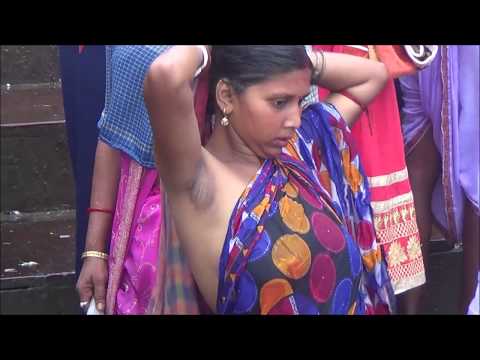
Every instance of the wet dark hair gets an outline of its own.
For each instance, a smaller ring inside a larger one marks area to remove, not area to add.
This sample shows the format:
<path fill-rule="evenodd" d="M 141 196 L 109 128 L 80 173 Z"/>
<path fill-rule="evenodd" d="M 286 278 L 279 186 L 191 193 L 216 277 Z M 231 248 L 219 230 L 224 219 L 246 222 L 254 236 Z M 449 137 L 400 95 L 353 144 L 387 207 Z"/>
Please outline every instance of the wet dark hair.
<path fill-rule="evenodd" d="M 210 68 L 209 113 L 213 110 L 216 103 L 216 97 L 215 93 L 218 82 L 223 79 L 227 81 L 233 87 L 234 91 L 240 94 L 248 87 L 254 85 L 278 75 L 292 71 L 313 67 L 304 46 L 300 45 L 232 45 L 230 46 L 213 46 L 211 54 L 212 63 Z"/>

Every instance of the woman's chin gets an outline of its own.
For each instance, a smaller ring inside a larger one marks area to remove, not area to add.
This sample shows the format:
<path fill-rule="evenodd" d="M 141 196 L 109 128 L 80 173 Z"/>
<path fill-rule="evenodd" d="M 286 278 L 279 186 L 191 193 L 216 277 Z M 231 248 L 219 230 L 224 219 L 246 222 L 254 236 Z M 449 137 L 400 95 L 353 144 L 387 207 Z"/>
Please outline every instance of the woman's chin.
<path fill-rule="evenodd" d="M 266 160 L 279 158 L 282 153 L 282 151 L 283 147 L 277 146 L 264 146 L 264 147 L 257 149 L 260 151 L 256 151 L 258 158 Z"/>
<path fill-rule="evenodd" d="M 268 159 L 274 159 L 279 158 L 282 153 L 282 148 L 280 147 L 276 147 L 274 148 L 269 148 L 265 155 L 267 156 L 264 156 Z"/>

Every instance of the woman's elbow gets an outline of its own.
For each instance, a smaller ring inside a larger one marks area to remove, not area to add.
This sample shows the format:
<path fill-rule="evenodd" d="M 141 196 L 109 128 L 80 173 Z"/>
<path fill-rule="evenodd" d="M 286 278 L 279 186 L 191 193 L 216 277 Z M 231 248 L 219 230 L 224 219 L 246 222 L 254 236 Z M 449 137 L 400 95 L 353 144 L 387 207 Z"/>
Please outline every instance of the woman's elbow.
<path fill-rule="evenodd" d="M 174 64 L 164 61 L 161 56 L 151 64 L 144 78 L 144 94 L 145 100 L 154 97 L 158 98 L 158 96 L 164 95 L 167 93 L 174 91 L 178 84 L 175 67 Z"/>
<path fill-rule="evenodd" d="M 377 66 L 376 73 L 376 80 L 378 84 L 378 86 L 382 89 L 384 88 L 390 78 L 389 75 L 387 68 L 382 62 L 377 62 L 376 65 Z"/>
<path fill-rule="evenodd" d="M 389 80 L 389 75 L 388 71 L 386 67 L 383 63 L 379 62 L 375 62 L 372 66 L 370 78 L 367 83 L 369 91 L 368 90 L 369 95 L 368 97 L 370 98 L 368 102 L 372 101 L 374 97 L 378 95 L 384 88 Z"/>

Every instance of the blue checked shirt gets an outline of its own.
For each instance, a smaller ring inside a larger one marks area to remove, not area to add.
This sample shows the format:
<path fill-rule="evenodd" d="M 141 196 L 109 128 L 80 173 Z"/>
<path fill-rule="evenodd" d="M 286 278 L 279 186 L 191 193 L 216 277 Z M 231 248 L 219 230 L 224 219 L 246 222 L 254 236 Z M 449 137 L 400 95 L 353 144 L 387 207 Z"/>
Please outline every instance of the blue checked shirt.
<path fill-rule="evenodd" d="M 156 58 L 171 46 L 163 45 L 128 45 L 124 46 L 106 46 L 106 83 L 105 106 L 98 124 L 99 132 L 99 138 L 114 148 L 124 152 L 143 166 L 151 168 L 155 167 L 153 148 L 153 135 L 147 110 L 144 103 L 143 88 L 144 78 L 149 67 Z"/>
<path fill-rule="evenodd" d="M 124 46 L 106 46 L 106 84 L 105 107 L 98 124 L 99 132 L 99 138 L 114 148 L 124 152 L 143 166 L 151 168 L 155 167 L 153 148 L 153 135 L 146 107 L 144 102 L 143 89 L 144 78 L 149 67 L 154 60 L 171 46 L 165 45 L 128 45 Z M 318 90 L 316 86 L 312 86 L 310 94 L 303 102 L 304 107 L 318 101 Z M 311 46 L 307 45 L 306 50 L 311 50 Z"/>

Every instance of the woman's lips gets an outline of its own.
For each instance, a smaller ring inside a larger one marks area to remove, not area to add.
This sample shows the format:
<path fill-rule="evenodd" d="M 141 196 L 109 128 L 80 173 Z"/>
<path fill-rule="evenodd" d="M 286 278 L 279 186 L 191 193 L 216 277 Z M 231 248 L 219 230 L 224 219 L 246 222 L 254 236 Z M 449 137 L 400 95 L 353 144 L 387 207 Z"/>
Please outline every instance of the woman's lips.
<path fill-rule="evenodd" d="M 274 146 L 283 147 L 287 145 L 290 139 L 291 138 L 278 138 L 273 141 Z"/>

